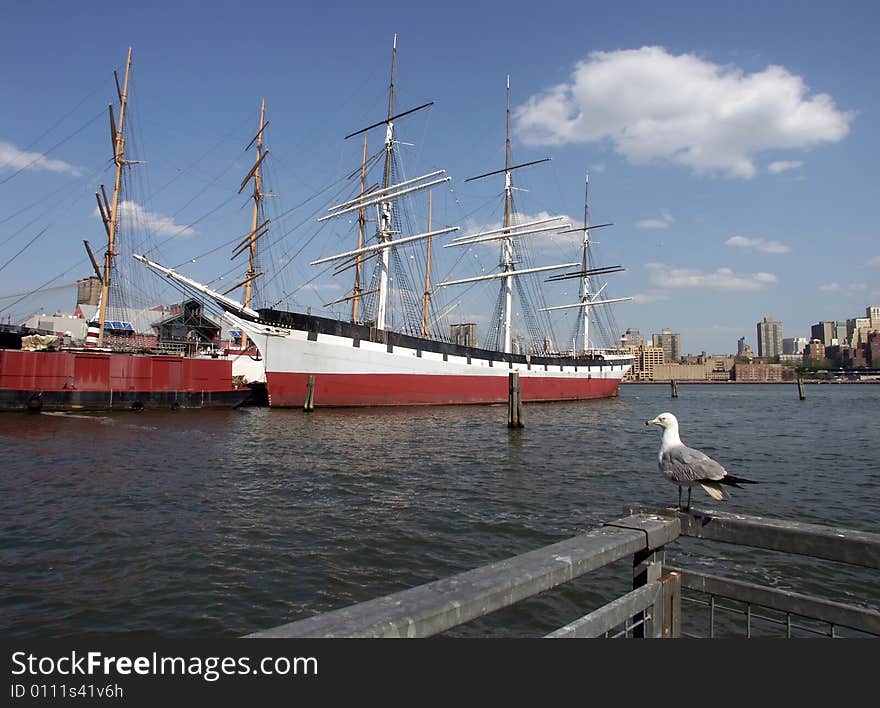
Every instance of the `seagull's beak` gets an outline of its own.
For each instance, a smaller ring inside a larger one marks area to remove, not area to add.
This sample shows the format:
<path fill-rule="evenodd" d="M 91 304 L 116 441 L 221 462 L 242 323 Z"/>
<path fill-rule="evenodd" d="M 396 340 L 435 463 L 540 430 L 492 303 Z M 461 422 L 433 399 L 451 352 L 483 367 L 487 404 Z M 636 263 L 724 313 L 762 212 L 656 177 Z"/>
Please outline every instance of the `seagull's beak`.
<path fill-rule="evenodd" d="M 654 418 L 645 422 L 645 426 L 652 425 L 660 425 L 659 419 L 658 418 Z"/>

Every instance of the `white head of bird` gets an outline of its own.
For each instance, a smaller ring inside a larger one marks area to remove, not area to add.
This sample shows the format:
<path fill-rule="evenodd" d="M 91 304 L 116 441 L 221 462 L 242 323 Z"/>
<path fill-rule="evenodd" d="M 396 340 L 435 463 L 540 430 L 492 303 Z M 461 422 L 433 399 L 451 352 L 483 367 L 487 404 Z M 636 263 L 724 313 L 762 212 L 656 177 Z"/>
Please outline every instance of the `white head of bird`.
<path fill-rule="evenodd" d="M 645 422 L 646 425 L 656 425 L 663 428 L 663 438 L 664 442 L 673 443 L 680 443 L 679 430 L 678 422 L 676 416 L 669 412 L 665 412 L 652 419 Z"/>

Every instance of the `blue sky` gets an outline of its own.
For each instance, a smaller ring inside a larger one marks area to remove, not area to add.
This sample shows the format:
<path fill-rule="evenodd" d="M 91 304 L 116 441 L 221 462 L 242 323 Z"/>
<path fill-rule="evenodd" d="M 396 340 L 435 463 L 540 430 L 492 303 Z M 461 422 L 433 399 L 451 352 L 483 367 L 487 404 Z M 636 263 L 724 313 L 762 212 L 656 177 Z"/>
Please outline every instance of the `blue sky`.
<path fill-rule="evenodd" d="M 334 280 L 307 261 L 353 247 L 350 223 L 318 227 L 317 212 L 348 197 L 333 184 L 360 163 L 362 143 L 342 137 L 385 116 L 391 36 L 398 33 L 398 110 L 434 100 L 436 105 L 397 124 L 408 177 L 443 168 L 454 179 L 434 196 L 434 226 L 456 224 L 465 232 L 498 222 L 502 180 L 464 183 L 466 178 L 503 166 L 505 76 L 511 75 L 514 163 L 550 157 L 553 161 L 516 173 L 517 205 L 525 216 L 582 214 L 584 174 L 591 173 L 591 221 L 616 224 L 595 234 L 602 262 L 628 268 L 610 283 L 608 294 L 637 298 L 616 308 L 617 325 L 650 334 L 667 327 L 682 334 L 684 352 L 732 352 L 740 335 L 755 345 L 755 324 L 766 314 L 784 322 L 785 336 L 808 336 L 812 322 L 862 316 L 866 305 L 880 303 L 880 251 L 875 214 L 878 109 L 877 3 L 742 2 L 738 3 L 436 3 L 259 3 L 251 17 L 240 3 L 158 3 L 140 6 L 95 2 L 86 11 L 66 2 L 15 4 L 2 9 L 0 53 L 0 316 L 15 320 L 37 309 L 69 309 L 73 289 L 46 290 L 17 302 L 17 293 L 69 283 L 90 273 L 81 240 L 102 251 L 93 192 L 112 180 L 106 106 L 113 96 L 112 70 L 121 69 L 128 46 L 134 49 L 129 156 L 145 162 L 131 168 L 130 216 L 138 221 L 152 256 L 203 280 L 235 281 L 230 247 L 249 230 L 249 206 L 236 192 L 253 158 L 242 151 L 257 129 L 260 97 L 267 97 L 267 176 L 274 230 L 267 258 L 275 266 L 296 254 L 295 261 L 270 283 L 289 306 L 317 308 L 350 289 L 349 273 Z M 484 323 L 492 307 L 494 286 L 462 294 L 456 316 Z M 498 248 L 485 248 L 458 263 L 454 278 L 494 269 Z M 572 243 L 558 238 L 532 252 L 540 263 L 570 261 Z M 436 278 L 447 276 L 451 249 L 438 249 Z M 558 304 L 575 295 L 555 285 L 547 304 Z M 370 133 L 371 153 L 383 136 Z"/>

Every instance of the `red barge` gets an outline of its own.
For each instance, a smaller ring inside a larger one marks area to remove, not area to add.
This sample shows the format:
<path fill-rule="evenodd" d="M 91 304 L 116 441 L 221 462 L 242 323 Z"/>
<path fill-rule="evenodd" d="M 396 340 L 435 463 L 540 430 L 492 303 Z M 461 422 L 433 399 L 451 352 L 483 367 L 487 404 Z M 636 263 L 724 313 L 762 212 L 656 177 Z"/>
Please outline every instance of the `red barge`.
<path fill-rule="evenodd" d="M 62 411 L 77 410 L 124 410 L 235 407 L 250 397 L 250 388 L 233 388 L 231 361 L 220 359 L 200 359 L 177 356 L 94 351 L 26 351 L 0 348 L 0 410 Z"/>

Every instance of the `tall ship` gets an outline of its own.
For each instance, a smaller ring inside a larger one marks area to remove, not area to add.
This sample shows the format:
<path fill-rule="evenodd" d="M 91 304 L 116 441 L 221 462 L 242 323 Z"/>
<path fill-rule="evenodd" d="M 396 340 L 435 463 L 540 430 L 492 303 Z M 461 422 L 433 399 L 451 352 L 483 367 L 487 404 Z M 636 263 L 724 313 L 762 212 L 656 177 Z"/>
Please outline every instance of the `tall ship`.
<path fill-rule="evenodd" d="M 250 396 L 249 388 L 234 385 L 231 362 L 227 359 L 207 358 L 164 353 L 140 340 L 125 313 L 124 303 L 114 302 L 113 294 L 124 284 L 116 269 L 123 204 L 124 171 L 135 162 L 126 158 L 126 137 L 129 82 L 133 55 L 129 48 L 122 84 L 114 71 L 119 102 L 117 110 L 110 104 L 109 112 L 115 179 L 111 197 L 103 184 L 96 196 L 106 238 L 103 263 L 96 259 L 87 240 L 85 245 L 100 287 L 97 307 L 89 317 L 87 335 L 83 345 L 64 344 L 61 338 L 6 331 L 0 339 L 0 410 L 61 411 L 84 410 L 127 410 L 197 408 L 228 408 L 238 406 Z"/>
<path fill-rule="evenodd" d="M 596 279 L 624 269 L 620 266 L 598 267 L 592 263 L 590 231 L 610 224 L 590 225 L 586 199 L 583 224 L 573 227 L 561 217 L 521 219 L 514 210 L 513 177 L 517 170 L 547 161 L 511 164 L 510 133 L 510 85 L 507 81 L 507 116 L 504 167 L 470 179 L 504 176 L 503 221 L 496 226 L 452 239 L 444 248 L 471 248 L 500 243 L 499 271 L 466 278 L 431 281 L 431 242 L 460 230 L 456 227 L 431 228 L 430 190 L 451 180 L 442 169 L 409 179 L 400 179 L 395 126 L 399 120 L 433 104 L 429 103 L 401 112 L 395 110 L 396 37 L 394 39 L 386 118 L 345 137 L 365 136 L 360 171 L 360 188 L 354 197 L 333 206 L 318 221 L 357 215 L 358 237 L 357 248 L 310 262 L 313 266 L 336 264 L 336 274 L 354 271 L 352 293 L 330 304 L 351 301 L 351 317 L 346 320 L 272 308 L 256 308 L 227 296 L 141 255 L 134 258 L 188 290 L 214 302 L 261 353 L 270 407 L 302 407 L 307 398 L 316 407 L 498 403 L 507 400 L 509 372 L 519 372 L 522 401 L 563 401 L 614 397 L 634 358 L 623 350 L 593 346 L 595 313 L 627 298 L 608 298 Z M 483 281 L 495 281 L 500 287 L 484 346 L 476 342 L 475 325 L 452 325 L 447 333 L 437 329 L 433 297 L 442 289 L 471 285 Z M 568 263 L 533 266 L 525 255 L 526 242 L 539 235 L 581 233 L 578 255 Z M 536 275 L 557 272 L 544 282 L 578 281 L 580 298 L 571 304 L 542 307 L 528 306 Z M 563 349 L 541 333 L 538 318 L 566 308 L 578 312 L 574 331 Z M 423 295 L 401 267 L 401 252 L 418 244 L 426 246 Z M 427 230 L 412 235 L 406 228 L 412 223 L 400 205 L 416 193 L 429 194 Z M 368 158 L 366 134 L 384 128 L 383 149 Z M 514 293 L 525 316 L 524 336 L 514 334 Z M 403 323 L 393 327 L 391 297 L 402 298 Z M 381 181 L 367 186 L 367 168 L 381 169 Z M 367 239 L 367 224 L 376 223 L 373 237 Z M 364 276 L 367 265 L 373 267 L 369 283 Z M 254 216 L 254 233 L 260 221 Z"/>

